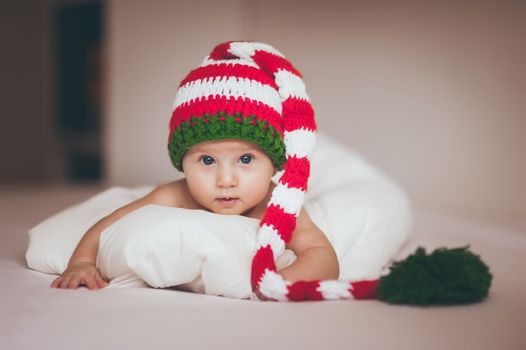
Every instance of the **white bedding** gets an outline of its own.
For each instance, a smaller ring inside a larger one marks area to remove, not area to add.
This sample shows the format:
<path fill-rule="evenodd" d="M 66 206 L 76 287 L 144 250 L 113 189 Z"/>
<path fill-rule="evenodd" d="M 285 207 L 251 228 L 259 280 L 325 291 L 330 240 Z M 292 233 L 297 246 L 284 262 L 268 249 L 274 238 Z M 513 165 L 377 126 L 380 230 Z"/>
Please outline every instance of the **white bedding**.
<path fill-rule="evenodd" d="M 146 288 L 111 288 L 93 292 L 84 289 L 73 291 L 52 289 L 48 287 L 54 277 L 30 270 L 26 266 L 24 256 L 28 241 L 27 231 L 37 223 L 62 209 L 101 191 L 102 187 L 59 187 L 49 188 L 0 189 L 0 344 L 2 349 L 138 349 L 164 347 L 202 349 L 213 348 L 252 349 L 287 348 L 318 349 L 322 348 L 347 349 L 526 349 L 526 279 L 521 271 L 526 261 L 526 227 L 523 221 L 509 221 L 503 224 L 449 217 L 415 209 L 415 237 L 402 251 L 400 258 L 421 244 L 427 247 L 470 245 L 490 267 L 494 277 L 489 297 L 484 303 L 466 306 L 427 308 L 388 305 L 377 301 L 342 301 L 286 304 L 278 303 L 260 303 L 177 291 Z"/>

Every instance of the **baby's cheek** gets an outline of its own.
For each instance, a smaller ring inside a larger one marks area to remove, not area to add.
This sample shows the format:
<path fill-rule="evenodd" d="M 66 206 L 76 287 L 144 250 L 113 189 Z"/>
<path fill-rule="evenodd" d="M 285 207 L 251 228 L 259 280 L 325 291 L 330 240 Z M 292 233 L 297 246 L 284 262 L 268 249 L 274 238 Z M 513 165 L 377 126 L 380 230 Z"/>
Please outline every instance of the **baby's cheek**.
<path fill-rule="evenodd" d="M 194 198 L 194 199 L 198 201 L 202 201 L 204 199 L 208 196 L 210 191 L 209 186 L 210 188 L 209 184 L 206 183 L 205 179 L 195 178 L 190 179 L 192 180 L 187 180 L 190 193 Z"/>
<path fill-rule="evenodd" d="M 254 200 L 259 202 L 265 198 L 269 192 L 270 187 L 270 183 L 267 184 L 265 180 L 263 179 L 258 179 L 257 181 L 253 182 L 249 188 L 250 188 L 250 192 Z"/>

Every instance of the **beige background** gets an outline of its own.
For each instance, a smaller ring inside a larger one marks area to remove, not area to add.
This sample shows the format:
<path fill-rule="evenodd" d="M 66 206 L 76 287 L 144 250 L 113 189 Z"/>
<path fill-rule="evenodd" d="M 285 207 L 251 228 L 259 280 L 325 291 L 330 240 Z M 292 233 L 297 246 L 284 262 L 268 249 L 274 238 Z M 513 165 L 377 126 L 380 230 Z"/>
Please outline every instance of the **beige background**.
<path fill-rule="evenodd" d="M 317 114 L 319 128 L 356 150 L 394 179 L 408 191 L 416 205 L 454 213 L 478 216 L 526 216 L 526 137 L 525 43 L 525 7 L 516 2 L 482 2 L 475 6 L 455 2 L 420 5 L 368 5 L 361 2 L 313 1 L 203 1 L 185 2 L 116 0 L 111 2 L 107 19 L 109 33 L 108 44 L 109 70 L 106 141 L 108 179 L 110 183 L 130 185 L 168 181 L 177 175 L 171 167 L 165 149 L 170 108 L 177 84 L 218 42 L 238 38 L 269 42 L 283 52 L 302 71 Z"/>
<path fill-rule="evenodd" d="M 105 185 L 140 185 L 167 181 L 179 175 L 171 168 L 166 151 L 167 127 L 176 86 L 188 71 L 196 66 L 216 43 L 231 39 L 250 39 L 268 42 L 277 47 L 303 72 L 316 111 L 320 129 L 358 151 L 407 190 L 416 205 L 455 214 L 506 219 L 513 216 L 526 219 L 526 114 L 526 43 L 526 2 L 509 0 L 496 1 L 395 1 L 324 1 L 228 0 L 222 1 L 106 0 L 106 47 L 108 75 L 104 125 Z M 86 0 L 5 0 L 0 3 L 0 54 L 2 115 L 0 119 L 0 187 L 17 182 L 58 181 L 63 177 L 60 150 L 52 124 L 54 112 L 52 13 L 59 4 L 90 2 Z"/>

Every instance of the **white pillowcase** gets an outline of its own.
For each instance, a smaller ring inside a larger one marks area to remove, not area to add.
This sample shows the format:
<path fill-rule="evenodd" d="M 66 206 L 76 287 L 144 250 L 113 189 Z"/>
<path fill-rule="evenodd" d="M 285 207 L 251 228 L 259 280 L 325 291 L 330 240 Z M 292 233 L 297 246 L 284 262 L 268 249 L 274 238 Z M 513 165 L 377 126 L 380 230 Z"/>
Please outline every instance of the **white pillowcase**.
<path fill-rule="evenodd" d="M 250 296 L 250 267 L 255 248 L 255 236 L 258 225 L 258 220 L 239 216 L 228 216 L 199 211 L 150 205 L 130 213 L 106 229 L 101 236 L 97 263 L 106 276 L 112 278 L 110 286 L 123 286 L 140 285 L 142 280 L 155 287 L 165 287 L 178 285 L 184 289 L 211 294 L 242 298 Z M 335 248 L 340 264 L 340 278 L 354 280 L 378 277 L 384 268 L 397 253 L 409 235 L 411 219 L 409 203 L 406 196 L 399 187 L 353 152 L 319 134 L 318 145 L 312 160 L 312 171 L 304 206 L 312 219 L 327 236 Z M 136 189 L 112 188 L 82 203 L 67 209 L 44 221 L 29 231 L 30 237 L 26 258 L 29 268 L 48 273 L 62 273 L 77 243 L 89 227 L 114 210 L 148 193 L 153 187 L 145 187 Z M 277 264 L 282 268 L 294 261 L 295 255 L 288 250 Z"/>
<path fill-rule="evenodd" d="M 70 207 L 48 218 L 29 230 L 29 242 L 26 254 L 26 260 L 29 267 L 41 272 L 55 274 L 60 274 L 66 269 L 69 259 L 78 243 L 85 232 L 100 219 L 108 215 L 117 209 L 143 196 L 150 191 L 152 187 L 145 187 L 134 189 L 130 189 L 119 187 L 113 187 L 98 194 L 81 203 Z"/>
<path fill-rule="evenodd" d="M 260 220 L 240 216 L 216 214 L 200 210 L 191 210 L 154 205 L 147 205 L 130 213 L 106 229 L 101 237 L 97 262 L 105 276 L 113 279 L 133 272 L 151 286 L 160 288 L 178 286 L 191 291 L 237 298 L 247 298 L 251 296 L 250 275 L 250 267 L 252 258 L 256 250 L 256 235 Z M 282 268 L 294 261 L 295 255 L 288 249 L 277 261 L 278 268 Z"/>
<path fill-rule="evenodd" d="M 410 203 L 406 194 L 397 184 L 350 149 L 338 144 L 319 132 L 317 146 L 312 159 L 311 174 L 308 191 L 305 200 L 304 207 L 317 225 L 327 236 L 337 253 L 340 266 L 340 279 L 351 280 L 358 280 L 378 277 L 398 252 L 411 233 L 412 219 Z"/>

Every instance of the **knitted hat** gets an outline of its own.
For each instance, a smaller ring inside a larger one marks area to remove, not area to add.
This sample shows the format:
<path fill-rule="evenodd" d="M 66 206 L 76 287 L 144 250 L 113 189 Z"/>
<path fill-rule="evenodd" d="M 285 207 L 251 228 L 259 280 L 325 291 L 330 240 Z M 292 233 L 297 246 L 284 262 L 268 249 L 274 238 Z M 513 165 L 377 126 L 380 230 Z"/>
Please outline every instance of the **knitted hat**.
<path fill-rule="evenodd" d="M 169 151 L 172 163 L 178 170 L 182 170 L 182 159 L 186 151 L 195 144 L 205 141 L 227 139 L 241 139 L 255 144 L 267 153 L 276 168 L 281 169 L 285 161 L 284 131 L 295 127 L 290 121 L 285 125 L 287 119 L 302 119 L 308 131 L 315 129 L 312 109 L 307 98 L 300 74 L 277 50 L 266 44 L 245 42 L 232 42 L 218 45 L 199 67 L 192 71 L 188 75 L 180 84 L 175 98 L 170 126 Z"/>

